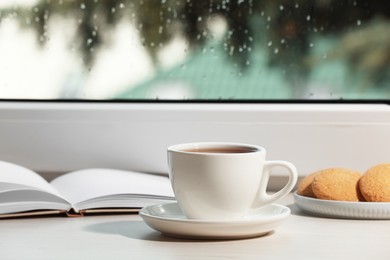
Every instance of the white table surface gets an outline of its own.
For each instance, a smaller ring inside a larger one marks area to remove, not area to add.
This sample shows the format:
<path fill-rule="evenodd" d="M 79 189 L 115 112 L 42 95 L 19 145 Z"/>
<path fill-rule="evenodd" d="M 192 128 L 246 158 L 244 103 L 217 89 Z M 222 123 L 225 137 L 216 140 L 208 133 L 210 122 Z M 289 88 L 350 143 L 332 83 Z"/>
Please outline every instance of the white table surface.
<path fill-rule="evenodd" d="M 269 235 L 256 238 L 237 240 L 189 240 L 166 237 L 148 227 L 138 215 L 91 216 L 76 218 L 57 217 L 20 219 L 6 219 L 0 220 L 0 259 L 148 259 L 355 259 L 367 259 L 371 260 L 390 259 L 390 220 L 348 220 L 313 217 L 300 212 L 293 203 L 293 198 L 291 194 L 279 203 L 289 206 L 292 211 L 292 215 Z"/>

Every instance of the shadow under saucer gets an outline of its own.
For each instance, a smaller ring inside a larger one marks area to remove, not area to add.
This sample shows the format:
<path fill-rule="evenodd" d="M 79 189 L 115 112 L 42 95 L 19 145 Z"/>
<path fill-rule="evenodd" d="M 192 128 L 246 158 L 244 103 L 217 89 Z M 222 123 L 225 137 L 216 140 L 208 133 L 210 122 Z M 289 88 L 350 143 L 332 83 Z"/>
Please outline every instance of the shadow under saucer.
<path fill-rule="evenodd" d="M 195 239 L 181 238 L 177 236 L 170 236 L 166 235 L 154 230 L 147 225 L 142 221 L 111 221 L 113 222 L 108 222 L 93 224 L 85 227 L 85 231 L 97 233 L 113 235 L 117 235 L 129 238 L 149 241 L 168 242 L 206 242 L 214 242 L 227 241 L 220 239 L 221 240 L 215 239 L 211 240 L 199 239 Z M 268 236 L 274 233 L 269 231 L 269 233 L 263 236 Z"/>

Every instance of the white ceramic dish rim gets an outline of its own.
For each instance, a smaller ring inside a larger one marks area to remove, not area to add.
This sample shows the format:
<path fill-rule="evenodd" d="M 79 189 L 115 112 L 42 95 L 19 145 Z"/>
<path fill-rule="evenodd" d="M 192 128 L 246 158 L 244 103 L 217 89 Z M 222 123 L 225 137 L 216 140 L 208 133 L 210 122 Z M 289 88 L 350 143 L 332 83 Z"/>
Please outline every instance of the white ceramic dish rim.
<path fill-rule="evenodd" d="M 296 192 L 294 192 L 294 198 L 303 201 L 307 200 L 305 201 L 312 203 L 316 203 L 325 204 L 328 206 L 333 204 L 335 206 L 347 206 L 345 207 L 355 206 L 363 208 L 367 207 L 380 206 L 385 207 L 389 207 L 389 211 L 390 209 L 390 202 L 367 202 L 363 201 L 359 202 L 346 201 L 342 201 L 328 200 L 313 198 L 300 195 Z"/>
<path fill-rule="evenodd" d="M 326 200 L 307 197 L 302 196 L 294 193 L 294 198 L 296 206 L 308 214 L 321 217 L 340 218 L 347 219 L 370 220 L 390 220 L 390 202 L 361 202 L 339 201 Z"/>
<path fill-rule="evenodd" d="M 224 220 L 220 221 L 212 220 L 188 219 L 184 219 L 166 216 L 160 216 L 150 213 L 149 210 L 152 207 L 160 207 L 165 206 L 165 207 L 170 205 L 177 204 L 177 202 L 170 203 L 158 204 L 142 208 L 139 212 L 140 215 L 151 218 L 158 219 L 165 221 L 171 221 L 187 223 L 191 223 L 210 224 L 214 225 L 217 224 L 238 224 L 251 222 L 263 220 L 261 221 L 275 221 L 280 220 L 285 218 L 291 214 L 291 210 L 286 206 L 278 204 L 271 204 L 255 210 L 248 215 L 252 216 L 249 218 L 245 218 L 237 220 Z M 276 213 L 271 216 L 261 216 L 261 214 L 256 214 L 255 215 L 256 211 L 260 211 L 267 207 L 275 207 L 275 209 L 280 209 L 280 212 Z"/>

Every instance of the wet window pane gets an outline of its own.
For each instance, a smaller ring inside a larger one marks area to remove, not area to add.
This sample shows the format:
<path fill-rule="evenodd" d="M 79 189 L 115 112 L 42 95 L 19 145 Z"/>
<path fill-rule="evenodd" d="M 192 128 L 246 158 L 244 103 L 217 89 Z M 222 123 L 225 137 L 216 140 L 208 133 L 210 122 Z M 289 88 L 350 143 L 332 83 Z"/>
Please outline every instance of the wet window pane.
<path fill-rule="evenodd" d="M 390 99 L 390 2 L 375 0 L 314 0 L 310 1 L 298 0 L 208 0 L 202 1 L 184 0 L 1 0 L 0 5 L 0 99 L 124 99 L 235 100 L 358 99 Z"/>

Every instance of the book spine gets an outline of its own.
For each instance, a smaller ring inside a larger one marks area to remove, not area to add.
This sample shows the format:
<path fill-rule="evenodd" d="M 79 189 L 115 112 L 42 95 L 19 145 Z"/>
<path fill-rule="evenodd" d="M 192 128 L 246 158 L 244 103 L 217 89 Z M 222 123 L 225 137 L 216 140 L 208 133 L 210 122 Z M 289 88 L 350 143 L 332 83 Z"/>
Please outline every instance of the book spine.
<path fill-rule="evenodd" d="M 66 215 L 69 217 L 82 217 L 84 216 L 83 212 L 79 211 L 77 213 L 74 209 L 70 209 L 70 210 L 66 212 Z"/>

